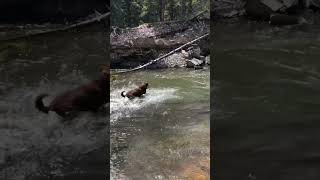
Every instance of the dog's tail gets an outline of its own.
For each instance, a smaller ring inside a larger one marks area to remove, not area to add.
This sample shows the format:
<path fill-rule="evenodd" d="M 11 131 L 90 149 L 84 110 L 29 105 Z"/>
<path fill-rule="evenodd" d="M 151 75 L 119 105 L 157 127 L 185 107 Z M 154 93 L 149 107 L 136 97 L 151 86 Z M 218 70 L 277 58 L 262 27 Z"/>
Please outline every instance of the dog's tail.
<path fill-rule="evenodd" d="M 122 97 L 126 97 L 124 94 L 125 91 L 122 91 L 121 94 Z"/>
<path fill-rule="evenodd" d="M 35 102 L 35 107 L 39 110 L 45 113 L 48 113 L 50 109 L 50 108 L 45 106 L 43 103 L 42 99 L 50 95 L 46 94 L 41 94 L 37 96 Z"/>

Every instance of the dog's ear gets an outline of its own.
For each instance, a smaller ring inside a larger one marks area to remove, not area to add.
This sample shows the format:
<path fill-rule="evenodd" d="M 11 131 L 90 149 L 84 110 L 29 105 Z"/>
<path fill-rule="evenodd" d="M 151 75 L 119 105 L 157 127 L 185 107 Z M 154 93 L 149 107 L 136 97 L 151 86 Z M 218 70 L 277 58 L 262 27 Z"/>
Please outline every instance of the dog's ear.
<path fill-rule="evenodd" d="M 108 64 L 100 64 L 99 68 L 100 66 L 100 71 L 107 70 L 109 71 L 110 67 Z"/>
<path fill-rule="evenodd" d="M 108 65 L 104 64 L 102 64 L 101 66 L 100 64 L 100 68 L 101 78 L 104 80 L 109 80 L 110 78 L 110 69 Z"/>

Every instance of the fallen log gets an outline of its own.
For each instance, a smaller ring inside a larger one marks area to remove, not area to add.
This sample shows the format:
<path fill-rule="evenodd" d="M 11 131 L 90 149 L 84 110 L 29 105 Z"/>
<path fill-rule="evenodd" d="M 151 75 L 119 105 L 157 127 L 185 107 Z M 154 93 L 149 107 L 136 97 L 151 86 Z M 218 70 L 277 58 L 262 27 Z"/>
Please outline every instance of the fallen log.
<path fill-rule="evenodd" d="M 178 51 L 182 50 L 183 48 L 189 45 L 192 45 L 193 43 L 205 38 L 209 36 L 209 33 L 208 33 L 206 34 L 205 34 L 185 44 L 173 50 L 168 53 L 153 60 L 143 65 L 141 65 L 135 68 L 123 71 L 119 71 L 119 72 L 112 73 L 112 75 L 125 73 L 130 72 L 136 71 L 140 69 L 144 68 L 150 65 L 155 63 L 156 62 L 165 58 L 177 52 Z"/>
<path fill-rule="evenodd" d="M 106 13 L 105 13 L 91 19 L 85 20 L 78 23 L 73 24 L 65 27 L 57 28 L 48 30 L 33 32 L 28 33 L 24 35 L 19 36 L 12 38 L 0 40 L 1 42 L 8 41 L 16 40 L 33 36 L 44 35 L 50 33 L 58 32 L 62 31 L 66 31 L 72 29 L 85 26 L 90 24 L 104 20 L 108 17 L 109 17 L 110 13 L 110 12 Z"/>

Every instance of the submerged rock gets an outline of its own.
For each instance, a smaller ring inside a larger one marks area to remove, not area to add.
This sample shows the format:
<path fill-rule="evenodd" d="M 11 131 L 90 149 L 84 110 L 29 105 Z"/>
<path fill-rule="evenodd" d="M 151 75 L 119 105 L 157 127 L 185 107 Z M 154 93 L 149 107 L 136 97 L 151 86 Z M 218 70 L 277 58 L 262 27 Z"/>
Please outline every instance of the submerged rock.
<path fill-rule="evenodd" d="M 197 161 L 195 160 L 182 165 L 181 170 L 177 173 L 181 176 L 189 180 L 209 180 L 210 178 L 210 160 L 203 159 Z"/>

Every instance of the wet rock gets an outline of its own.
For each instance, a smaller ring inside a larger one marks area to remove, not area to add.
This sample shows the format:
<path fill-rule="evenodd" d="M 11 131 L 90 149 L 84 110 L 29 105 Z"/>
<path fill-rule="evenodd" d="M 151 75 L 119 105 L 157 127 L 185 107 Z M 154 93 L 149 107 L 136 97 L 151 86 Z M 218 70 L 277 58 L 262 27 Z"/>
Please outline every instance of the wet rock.
<path fill-rule="evenodd" d="M 255 19 L 268 21 L 270 17 L 270 14 L 274 12 L 267 6 L 258 0 L 247 0 L 246 6 L 245 7 L 247 15 Z"/>
<path fill-rule="evenodd" d="M 191 58 L 195 58 L 200 59 L 201 57 L 201 50 L 199 46 L 194 46 L 190 48 L 188 52 Z"/>
<path fill-rule="evenodd" d="M 206 56 L 205 59 L 205 63 L 208 65 L 210 65 L 210 56 Z"/>
<path fill-rule="evenodd" d="M 265 5 L 273 11 L 275 12 L 278 11 L 284 7 L 284 6 L 283 2 L 282 2 L 278 0 L 260 0 L 261 3 Z"/>
<path fill-rule="evenodd" d="M 188 52 L 184 50 L 182 50 L 181 53 L 183 58 L 188 59 L 190 58 L 190 56 Z"/>
<path fill-rule="evenodd" d="M 245 8 L 248 15 L 256 19 L 266 20 L 266 21 L 270 19 L 270 15 L 276 13 L 274 12 L 281 13 L 285 13 L 288 9 L 293 7 L 299 5 L 299 1 L 297 0 L 248 0 Z"/>
<path fill-rule="evenodd" d="M 204 63 L 205 62 L 199 59 L 194 58 L 190 60 L 187 60 L 187 64 L 186 62 L 187 66 L 185 67 L 190 68 L 196 68 L 203 65 Z"/>
<path fill-rule="evenodd" d="M 203 66 L 194 66 L 194 70 L 203 69 Z"/>
<path fill-rule="evenodd" d="M 283 4 L 288 8 L 292 7 L 299 4 L 299 0 L 282 0 Z"/>

